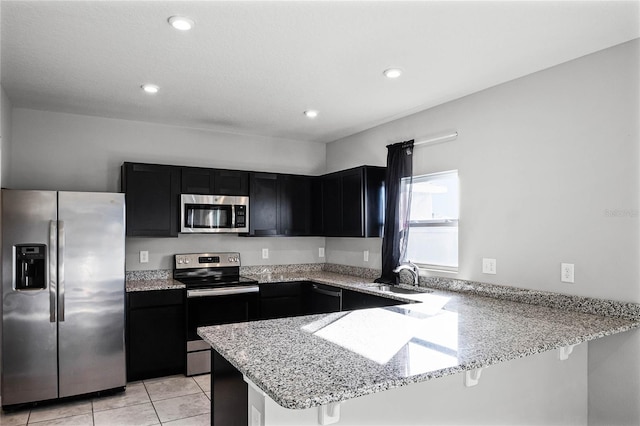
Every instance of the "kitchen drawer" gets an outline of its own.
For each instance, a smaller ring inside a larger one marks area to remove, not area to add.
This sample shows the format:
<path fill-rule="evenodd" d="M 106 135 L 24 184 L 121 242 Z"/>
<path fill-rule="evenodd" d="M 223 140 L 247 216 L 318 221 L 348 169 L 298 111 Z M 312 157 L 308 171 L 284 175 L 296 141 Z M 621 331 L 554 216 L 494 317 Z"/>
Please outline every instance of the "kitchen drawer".
<path fill-rule="evenodd" d="M 301 293 L 301 282 L 283 282 L 279 283 L 260 284 L 260 297 L 274 297 L 295 296 L 299 296 Z"/>
<path fill-rule="evenodd" d="M 176 305 L 181 305 L 184 303 L 185 291 L 181 289 L 174 289 L 172 290 L 158 290 L 135 292 L 128 293 L 128 305 L 129 309 L 134 309 L 159 306 Z"/>
<path fill-rule="evenodd" d="M 260 319 L 266 319 L 279 318 L 295 316 L 302 314 L 302 282 L 283 282 L 279 283 L 260 284 Z"/>

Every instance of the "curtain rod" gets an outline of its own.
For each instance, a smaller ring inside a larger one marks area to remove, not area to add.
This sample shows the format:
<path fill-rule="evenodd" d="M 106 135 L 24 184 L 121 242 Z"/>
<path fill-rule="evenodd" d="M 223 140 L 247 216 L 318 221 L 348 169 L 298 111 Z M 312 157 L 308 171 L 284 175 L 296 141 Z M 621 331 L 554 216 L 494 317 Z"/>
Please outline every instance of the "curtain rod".
<path fill-rule="evenodd" d="M 414 146 L 415 146 L 440 143 L 440 142 L 444 142 L 456 139 L 458 135 L 458 131 L 454 131 L 454 132 L 447 134 L 435 137 L 431 137 L 431 138 L 414 141 Z"/>

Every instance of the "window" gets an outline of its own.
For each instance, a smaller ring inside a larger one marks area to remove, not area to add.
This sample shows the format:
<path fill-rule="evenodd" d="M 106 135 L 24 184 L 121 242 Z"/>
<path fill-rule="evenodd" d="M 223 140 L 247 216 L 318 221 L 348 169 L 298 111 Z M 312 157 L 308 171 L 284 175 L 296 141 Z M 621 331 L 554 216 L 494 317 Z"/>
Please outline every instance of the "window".
<path fill-rule="evenodd" d="M 406 258 L 416 264 L 428 268 L 457 271 L 458 263 L 458 231 L 459 209 L 459 188 L 457 171 L 445 172 L 413 177 L 408 244 Z"/>

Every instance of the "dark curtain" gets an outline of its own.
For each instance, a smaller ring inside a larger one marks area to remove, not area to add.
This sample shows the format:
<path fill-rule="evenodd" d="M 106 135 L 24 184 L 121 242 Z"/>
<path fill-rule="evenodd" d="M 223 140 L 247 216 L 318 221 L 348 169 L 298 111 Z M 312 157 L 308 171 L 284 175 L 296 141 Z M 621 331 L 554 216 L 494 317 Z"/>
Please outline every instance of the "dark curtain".
<path fill-rule="evenodd" d="M 409 217 L 411 201 L 411 192 L 413 169 L 413 150 L 414 140 L 387 145 L 388 150 L 385 189 L 386 201 L 382 248 L 382 276 L 375 282 L 396 283 L 397 275 L 392 271 L 405 259 L 409 228 Z"/>

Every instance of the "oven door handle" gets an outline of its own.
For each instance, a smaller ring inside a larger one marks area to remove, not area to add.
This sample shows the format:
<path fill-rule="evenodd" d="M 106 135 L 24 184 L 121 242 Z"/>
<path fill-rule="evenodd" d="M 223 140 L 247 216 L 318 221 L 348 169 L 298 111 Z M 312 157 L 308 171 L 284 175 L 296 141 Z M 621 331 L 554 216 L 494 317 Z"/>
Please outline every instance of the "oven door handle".
<path fill-rule="evenodd" d="M 251 293 L 255 293 L 259 292 L 259 286 L 245 286 L 227 287 L 221 288 L 203 289 L 187 290 L 187 298 L 205 297 L 216 296 L 221 296 L 237 294 Z"/>

